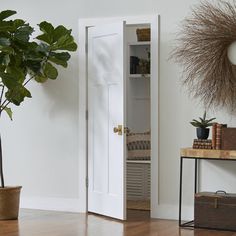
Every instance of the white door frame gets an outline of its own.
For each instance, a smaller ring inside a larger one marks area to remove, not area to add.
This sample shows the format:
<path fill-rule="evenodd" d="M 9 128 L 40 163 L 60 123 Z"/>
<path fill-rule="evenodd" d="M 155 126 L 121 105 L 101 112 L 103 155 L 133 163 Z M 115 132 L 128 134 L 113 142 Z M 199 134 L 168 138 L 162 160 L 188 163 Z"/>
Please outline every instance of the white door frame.
<path fill-rule="evenodd" d="M 87 172 L 87 119 L 86 121 L 87 113 L 87 49 L 87 28 L 99 24 L 104 24 L 118 21 L 126 21 L 126 25 L 141 24 L 151 24 L 151 50 L 156 53 L 151 53 L 151 65 L 156 65 L 151 67 L 151 105 L 151 217 L 157 218 L 158 214 L 157 209 L 159 204 L 158 177 L 159 167 L 158 163 L 159 151 L 159 83 L 159 28 L 159 15 L 149 15 L 147 16 L 121 17 L 80 19 L 79 22 L 79 144 L 78 142 L 79 150 L 79 209 L 83 212 L 87 212 L 87 190 L 86 186 Z"/>

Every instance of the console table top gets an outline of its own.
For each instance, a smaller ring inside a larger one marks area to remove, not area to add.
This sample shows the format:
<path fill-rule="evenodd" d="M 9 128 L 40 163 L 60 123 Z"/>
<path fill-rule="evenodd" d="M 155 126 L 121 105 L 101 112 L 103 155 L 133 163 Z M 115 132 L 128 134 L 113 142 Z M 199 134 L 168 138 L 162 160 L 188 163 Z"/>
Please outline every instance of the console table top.
<path fill-rule="evenodd" d="M 180 155 L 181 157 L 198 158 L 205 158 L 222 159 L 235 159 L 236 161 L 236 150 L 221 150 L 205 149 L 201 149 L 185 148 L 181 148 L 180 151 Z"/>

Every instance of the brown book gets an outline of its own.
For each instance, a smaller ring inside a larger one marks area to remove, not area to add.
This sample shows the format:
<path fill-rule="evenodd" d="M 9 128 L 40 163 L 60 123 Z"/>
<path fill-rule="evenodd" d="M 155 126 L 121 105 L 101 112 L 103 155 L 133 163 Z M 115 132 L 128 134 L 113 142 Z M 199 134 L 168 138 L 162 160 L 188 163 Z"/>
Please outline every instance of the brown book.
<path fill-rule="evenodd" d="M 227 128 L 223 128 L 222 131 L 222 149 L 225 150 L 236 150 L 236 128 L 234 127 L 232 127 Z"/>
<path fill-rule="evenodd" d="M 212 149 L 216 149 L 216 129 L 217 123 L 214 123 L 212 126 Z"/>
<path fill-rule="evenodd" d="M 218 124 L 217 122 L 216 127 L 216 135 L 215 139 L 216 141 L 215 145 L 216 149 L 221 149 L 221 137 L 222 133 L 221 135 L 222 129 L 222 124 Z"/>

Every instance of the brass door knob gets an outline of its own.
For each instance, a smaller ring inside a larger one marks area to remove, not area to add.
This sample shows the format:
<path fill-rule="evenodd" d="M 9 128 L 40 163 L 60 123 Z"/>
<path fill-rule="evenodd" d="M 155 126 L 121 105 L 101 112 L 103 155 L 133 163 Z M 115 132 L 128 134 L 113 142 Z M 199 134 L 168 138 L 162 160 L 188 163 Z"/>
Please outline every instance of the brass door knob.
<path fill-rule="evenodd" d="M 118 127 L 114 127 L 113 130 L 114 133 L 118 133 L 118 135 L 122 135 L 122 125 L 118 125 Z"/>

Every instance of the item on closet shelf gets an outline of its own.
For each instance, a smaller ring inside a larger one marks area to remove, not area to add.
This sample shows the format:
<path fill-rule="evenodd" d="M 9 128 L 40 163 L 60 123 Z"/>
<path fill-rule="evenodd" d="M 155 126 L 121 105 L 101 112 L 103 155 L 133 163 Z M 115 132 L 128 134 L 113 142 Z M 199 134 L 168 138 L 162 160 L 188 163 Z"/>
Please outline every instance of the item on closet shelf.
<path fill-rule="evenodd" d="M 236 225 L 235 221 L 236 217 L 236 194 L 229 194 L 223 191 L 218 191 L 214 193 L 212 192 L 201 192 L 195 194 L 194 211 L 194 223 L 195 227 L 204 228 L 218 229 L 227 230 L 236 230 Z"/>
<path fill-rule="evenodd" d="M 139 59 L 138 72 L 138 74 L 150 74 L 150 61 L 146 59 Z"/>
<path fill-rule="evenodd" d="M 140 59 L 138 57 L 134 56 L 130 56 L 130 74 L 137 74 L 137 72 L 138 74 L 137 69 L 139 65 L 139 61 Z"/>
<path fill-rule="evenodd" d="M 150 151 L 151 147 L 150 138 L 150 131 L 142 133 L 137 133 L 129 132 L 127 135 L 127 146 L 128 152 L 127 159 L 130 160 L 150 160 Z"/>
<path fill-rule="evenodd" d="M 150 28 L 141 28 L 143 29 L 138 29 L 136 30 L 137 38 L 138 41 L 150 41 L 150 32 L 151 34 Z"/>

